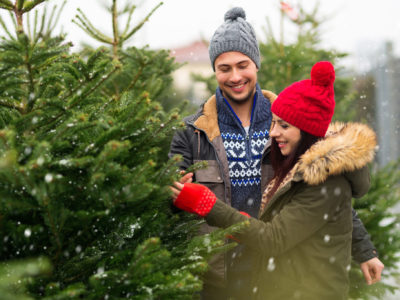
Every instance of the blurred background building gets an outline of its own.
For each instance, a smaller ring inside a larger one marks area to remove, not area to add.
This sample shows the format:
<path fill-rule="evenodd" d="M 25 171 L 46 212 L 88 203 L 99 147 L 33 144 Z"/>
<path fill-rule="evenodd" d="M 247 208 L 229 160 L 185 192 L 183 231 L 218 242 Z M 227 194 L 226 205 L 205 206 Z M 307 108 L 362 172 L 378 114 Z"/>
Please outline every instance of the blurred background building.
<path fill-rule="evenodd" d="M 378 153 L 378 162 L 381 167 L 390 162 L 400 158 L 400 70 L 400 58 L 395 56 L 393 50 L 393 46 L 391 42 L 386 42 L 381 53 L 377 53 L 376 57 L 379 58 L 376 65 L 372 71 L 372 74 L 375 80 L 375 106 L 376 128 L 378 135 L 379 150 Z"/>
<path fill-rule="evenodd" d="M 199 40 L 171 50 L 171 54 L 175 59 L 176 62 L 184 64 L 180 68 L 173 73 L 174 83 L 175 87 L 182 92 L 186 99 L 197 105 L 201 104 L 210 96 L 205 83 L 193 80 L 193 74 L 198 74 L 204 76 L 209 76 L 213 73 L 210 63 L 208 51 L 208 45 L 205 41 Z"/>

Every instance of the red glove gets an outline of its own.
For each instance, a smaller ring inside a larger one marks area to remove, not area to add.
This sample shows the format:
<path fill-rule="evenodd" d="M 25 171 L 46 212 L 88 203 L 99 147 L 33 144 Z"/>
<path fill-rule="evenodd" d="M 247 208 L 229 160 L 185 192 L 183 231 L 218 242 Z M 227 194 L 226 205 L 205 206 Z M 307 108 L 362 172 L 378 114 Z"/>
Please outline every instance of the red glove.
<path fill-rule="evenodd" d="M 214 205 L 217 199 L 214 193 L 210 189 L 205 186 L 199 184 L 189 183 L 185 183 L 183 188 L 176 199 L 173 204 L 177 207 L 185 211 L 196 214 L 200 216 L 204 217 L 210 212 Z"/>

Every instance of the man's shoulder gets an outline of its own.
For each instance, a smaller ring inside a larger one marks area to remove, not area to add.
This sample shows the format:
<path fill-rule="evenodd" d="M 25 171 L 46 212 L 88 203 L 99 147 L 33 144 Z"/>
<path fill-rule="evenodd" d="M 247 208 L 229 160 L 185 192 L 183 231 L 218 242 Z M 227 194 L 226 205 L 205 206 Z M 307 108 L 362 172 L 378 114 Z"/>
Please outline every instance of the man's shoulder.
<path fill-rule="evenodd" d="M 196 113 L 189 115 L 183 118 L 183 122 L 187 125 L 193 125 L 196 120 L 202 115 L 202 108 L 200 108 Z"/>
<path fill-rule="evenodd" d="M 215 95 L 212 95 L 209 99 L 203 102 L 197 112 L 184 118 L 183 121 L 188 125 L 193 125 L 197 120 L 199 118 L 204 115 L 205 115 L 209 116 L 217 113 L 216 104 L 216 99 Z"/>

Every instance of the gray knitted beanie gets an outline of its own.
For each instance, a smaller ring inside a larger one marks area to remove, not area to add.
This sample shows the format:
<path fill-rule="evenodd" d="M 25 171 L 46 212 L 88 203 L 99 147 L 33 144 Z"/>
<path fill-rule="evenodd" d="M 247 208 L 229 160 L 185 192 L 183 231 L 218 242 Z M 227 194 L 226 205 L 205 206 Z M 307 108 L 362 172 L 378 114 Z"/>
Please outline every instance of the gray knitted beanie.
<path fill-rule="evenodd" d="M 254 30 L 250 23 L 246 22 L 246 15 L 244 10 L 240 7 L 234 7 L 225 13 L 224 19 L 225 21 L 215 32 L 210 42 L 209 49 L 209 54 L 213 70 L 215 71 L 215 67 L 214 64 L 217 57 L 224 52 L 237 51 L 242 53 L 252 59 L 258 69 L 260 66 L 260 56 L 258 44 Z"/>

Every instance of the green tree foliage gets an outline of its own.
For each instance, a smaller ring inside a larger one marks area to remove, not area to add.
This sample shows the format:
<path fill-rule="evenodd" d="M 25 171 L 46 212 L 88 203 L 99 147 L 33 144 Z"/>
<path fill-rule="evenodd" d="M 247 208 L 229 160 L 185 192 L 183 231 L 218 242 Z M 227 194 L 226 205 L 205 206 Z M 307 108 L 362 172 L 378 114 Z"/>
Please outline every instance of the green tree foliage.
<path fill-rule="evenodd" d="M 47 259 L 39 258 L 37 259 L 28 259 L 23 262 L 9 261 L 0 263 L 0 294 L 2 300 L 31 300 L 34 298 L 26 296 L 26 287 L 32 279 L 36 276 L 48 273 L 52 270 L 49 262 Z"/>
<path fill-rule="evenodd" d="M 278 94 L 286 87 L 296 81 L 310 78 L 310 71 L 315 62 L 327 60 L 334 64 L 336 70 L 335 91 L 336 106 L 334 118 L 344 121 L 352 120 L 355 112 L 349 104 L 354 102 L 355 93 L 350 93 L 351 81 L 341 75 L 340 59 L 344 58 L 347 54 L 338 52 L 334 50 L 326 50 L 320 47 L 320 28 L 322 23 L 322 19 L 318 14 L 318 5 L 309 13 L 301 8 L 297 19 L 289 22 L 298 30 L 293 42 L 285 42 L 284 20 L 286 20 L 285 15 L 281 15 L 282 20 L 280 30 L 279 39 L 274 36 L 272 27 L 267 17 L 266 42 L 260 42 L 260 51 L 262 58 L 262 63 L 258 75 L 259 82 L 262 88 L 270 90 Z"/>
<path fill-rule="evenodd" d="M 20 285 L 0 285 L 1 296 L 10 294 L 10 299 L 28 299 L 23 296 L 25 285 L 27 297 L 49 299 L 190 299 L 202 288 L 201 275 L 207 268 L 206 260 L 211 255 L 226 248 L 223 244 L 224 236 L 241 228 L 242 224 L 204 236 L 195 237 L 200 221 L 190 215 L 172 210 L 168 185 L 178 177 L 176 164 L 180 157 L 168 160 L 166 149 L 175 130 L 182 126 L 178 110 L 164 111 L 158 100 L 171 82 L 170 72 L 177 66 L 165 51 L 152 51 L 148 49 L 123 48 L 123 42 L 139 28 L 127 26 L 127 35 L 119 35 L 115 21 L 114 34 L 107 46 L 81 53 L 70 53 L 70 45 L 63 37 L 50 35 L 53 21 L 63 8 L 54 10 L 38 19 L 36 13 L 31 28 L 24 24 L 26 13 L 42 1 L 0 1 L 0 7 L 13 12 L 15 34 L 0 20 L 7 35 L 0 44 L 0 257 L 5 267 L 0 267 L 0 278 L 10 277 L 13 281 L 29 277 Z M 26 259 L 46 256 L 52 268 L 39 265 Z M 89 31 L 94 29 L 82 13 L 79 18 L 81 26 Z M 113 0 L 111 6 L 113 21 L 118 19 L 117 1 Z M 123 10 L 131 14 L 133 6 Z M 17 260 L 17 265 L 8 263 Z"/>
<path fill-rule="evenodd" d="M 354 199 L 353 204 L 373 240 L 381 259 L 385 266 L 384 281 L 371 286 L 365 286 L 364 278 L 357 264 L 353 263 L 350 275 L 352 286 L 350 293 L 351 299 L 373 299 L 373 297 L 380 299 L 385 299 L 385 293 L 394 292 L 398 287 L 392 282 L 388 282 L 388 277 L 394 281 L 399 280 L 400 273 L 398 272 L 400 241 L 400 232 L 399 228 L 400 222 L 400 214 L 393 209 L 399 207 L 400 191 L 400 161 L 389 164 L 380 170 L 377 170 L 372 173 L 371 186 L 368 193 L 360 199 Z"/>

